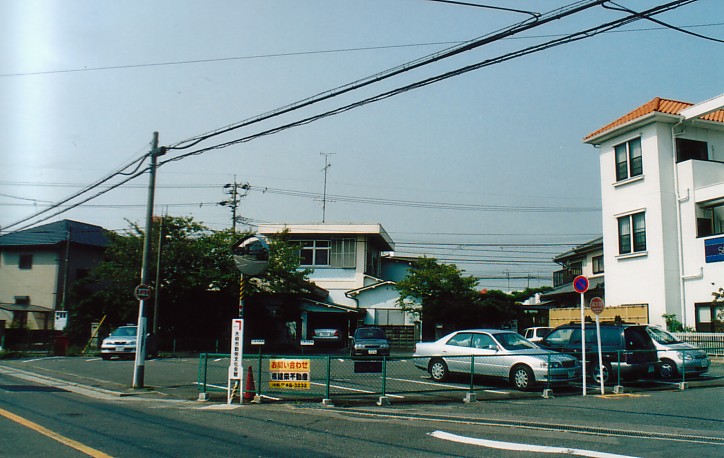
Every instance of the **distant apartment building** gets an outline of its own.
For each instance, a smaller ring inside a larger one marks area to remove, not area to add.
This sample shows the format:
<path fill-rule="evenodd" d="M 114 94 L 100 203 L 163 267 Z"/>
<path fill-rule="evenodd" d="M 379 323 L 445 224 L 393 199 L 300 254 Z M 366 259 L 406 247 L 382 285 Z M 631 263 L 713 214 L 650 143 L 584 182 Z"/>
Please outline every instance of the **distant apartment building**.
<path fill-rule="evenodd" d="M 723 331 L 724 304 L 713 303 L 713 292 L 724 286 L 724 116 L 723 95 L 698 104 L 656 98 L 585 137 L 583 141 L 597 148 L 600 160 L 602 208 L 603 259 L 605 264 L 605 300 L 607 306 L 626 305 L 643 305 L 648 308 L 649 322 L 661 325 L 665 324 L 664 314 L 674 315 L 683 323 L 700 331 Z"/>

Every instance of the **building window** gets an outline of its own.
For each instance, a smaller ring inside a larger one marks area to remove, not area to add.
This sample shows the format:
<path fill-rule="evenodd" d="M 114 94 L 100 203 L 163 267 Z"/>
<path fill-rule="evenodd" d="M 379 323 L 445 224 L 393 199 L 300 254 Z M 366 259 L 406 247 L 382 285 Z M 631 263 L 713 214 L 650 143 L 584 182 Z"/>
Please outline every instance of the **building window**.
<path fill-rule="evenodd" d="M 697 237 L 703 237 L 724 234 L 724 201 L 719 201 L 718 203 L 712 204 L 701 204 L 697 205 L 696 213 L 697 221 Z"/>
<path fill-rule="evenodd" d="M 329 240 L 309 240 L 301 242 L 300 257 L 300 265 L 305 266 L 329 266 L 330 242 Z"/>
<path fill-rule="evenodd" d="M 356 267 L 356 243 L 355 239 L 337 239 L 331 241 L 331 267 L 348 268 L 352 268 Z"/>
<path fill-rule="evenodd" d="M 677 163 L 689 160 L 708 160 L 708 146 L 706 142 L 701 141 L 677 138 L 676 141 Z"/>
<path fill-rule="evenodd" d="M 22 269 L 27 270 L 32 269 L 33 254 L 21 254 L 19 257 L 19 269 Z"/>
<path fill-rule="evenodd" d="M 592 270 L 593 274 L 599 274 L 604 273 L 604 257 L 605 256 L 602 255 L 598 256 L 594 256 L 592 259 Z"/>
<path fill-rule="evenodd" d="M 619 181 L 638 176 L 643 175 L 641 142 L 640 138 L 636 138 L 624 143 L 614 146 L 616 163 L 616 180 Z"/>
<path fill-rule="evenodd" d="M 642 252 L 646 251 L 646 239 L 645 212 L 638 213 L 624 216 L 618 218 L 619 240 L 619 254 L 625 254 Z"/>
<path fill-rule="evenodd" d="M 306 266 L 330 267 L 345 268 L 354 268 L 356 265 L 356 243 L 355 239 L 336 239 L 332 240 L 311 240 L 297 241 L 300 245 L 300 266 Z"/>
<path fill-rule="evenodd" d="M 724 304 L 716 303 L 695 303 L 696 318 L 696 331 L 701 332 L 706 332 L 719 333 L 724 332 Z"/>

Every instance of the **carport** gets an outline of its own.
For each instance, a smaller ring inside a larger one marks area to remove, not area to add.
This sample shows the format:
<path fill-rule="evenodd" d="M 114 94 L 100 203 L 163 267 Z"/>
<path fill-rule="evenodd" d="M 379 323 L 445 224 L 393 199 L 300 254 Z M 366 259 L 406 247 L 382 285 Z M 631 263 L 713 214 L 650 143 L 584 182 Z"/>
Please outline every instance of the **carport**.
<path fill-rule="evenodd" d="M 322 327 L 338 329 L 343 345 L 346 346 L 348 341 L 350 326 L 353 320 L 356 321 L 360 314 L 360 310 L 354 307 L 305 299 L 300 305 L 301 317 L 301 340 L 308 340 L 313 334 L 313 329 Z"/>

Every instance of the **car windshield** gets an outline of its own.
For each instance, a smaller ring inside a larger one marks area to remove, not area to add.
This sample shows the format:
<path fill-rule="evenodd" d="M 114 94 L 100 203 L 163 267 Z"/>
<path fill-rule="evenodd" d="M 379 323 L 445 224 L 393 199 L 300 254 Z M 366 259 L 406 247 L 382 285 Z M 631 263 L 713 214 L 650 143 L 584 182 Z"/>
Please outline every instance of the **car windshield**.
<path fill-rule="evenodd" d="M 530 342 L 517 333 L 511 332 L 504 333 L 498 333 L 493 335 L 503 348 L 510 350 L 533 349 L 538 348 L 536 345 Z"/>
<path fill-rule="evenodd" d="M 109 335 L 116 337 L 125 337 L 136 336 L 136 327 L 121 327 L 116 329 Z"/>
<path fill-rule="evenodd" d="M 668 332 L 662 329 L 654 327 L 647 327 L 646 330 L 649 335 L 657 342 L 661 344 L 667 344 L 678 343 L 680 342 L 675 336 Z"/>
<path fill-rule="evenodd" d="M 357 336 L 355 337 L 358 339 L 384 339 L 386 338 L 383 330 L 378 328 L 363 328 L 356 331 Z"/>

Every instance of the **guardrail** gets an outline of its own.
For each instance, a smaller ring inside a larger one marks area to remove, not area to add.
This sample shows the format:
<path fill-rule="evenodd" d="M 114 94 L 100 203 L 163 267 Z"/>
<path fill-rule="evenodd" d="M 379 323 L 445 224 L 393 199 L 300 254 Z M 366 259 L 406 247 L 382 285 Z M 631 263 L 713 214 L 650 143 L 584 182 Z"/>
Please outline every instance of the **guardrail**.
<path fill-rule="evenodd" d="M 509 381 L 511 374 L 509 366 L 500 366 L 497 376 L 480 377 L 479 365 L 494 366 L 499 355 L 444 357 L 449 370 L 455 373 L 443 382 L 434 381 L 427 370 L 421 370 L 416 364 L 426 367 L 428 358 L 404 357 L 356 357 L 328 355 L 244 355 L 244 379 L 235 392 L 245 399 L 253 397 L 260 399 L 329 402 L 333 399 L 346 402 L 368 401 L 376 398 L 378 403 L 393 401 L 429 401 L 474 399 L 483 391 L 513 390 Z M 230 358 L 228 354 L 204 353 L 199 357 L 198 389 L 207 399 L 213 395 L 226 398 Z M 655 383 L 684 383 L 700 373 L 700 361 L 686 356 L 695 351 L 683 350 L 681 365 L 666 379 L 655 378 L 656 373 L 640 374 Z M 606 393 L 638 382 L 624 378 L 619 365 L 633 352 L 618 352 L 615 360 L 610 361 L 606 368 L 609 372 Z M 547 396 L 553 389 L 571 394 L 581 393 L 580 375 L 572 385 L 551 385 L 550 364 L 548 360 L 545 380 L 528 393 Z M 588 366 L 588 393 L 599 393 L 599 382 L 590 379 L 593 369 Z M 588 362 L 596 360 L 592 353 L 587 358 Z M 248 386 L 250 372 L 253 386 Z"/>

